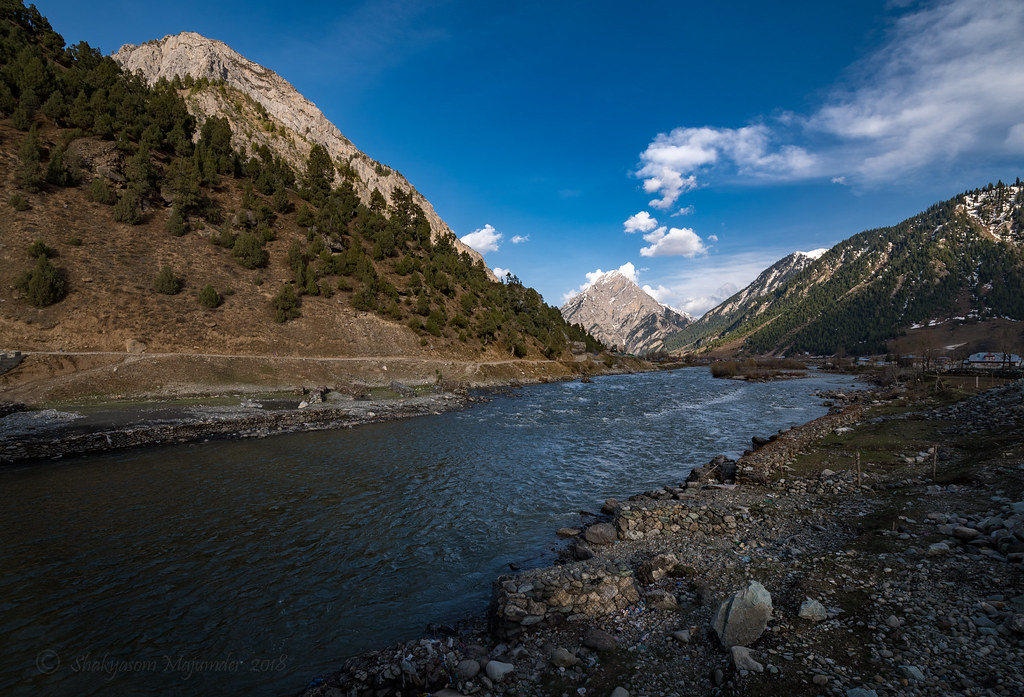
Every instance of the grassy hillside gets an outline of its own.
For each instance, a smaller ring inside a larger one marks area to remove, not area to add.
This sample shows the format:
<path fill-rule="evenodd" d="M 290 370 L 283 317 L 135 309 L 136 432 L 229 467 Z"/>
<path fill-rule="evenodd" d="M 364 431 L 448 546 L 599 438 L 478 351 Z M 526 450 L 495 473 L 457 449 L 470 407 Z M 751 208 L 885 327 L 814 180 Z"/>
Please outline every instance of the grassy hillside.
<path fill-rule="evenodd" d="M 598 344 L 578 326 L 571 326 L 533 290 L 510 278 L 505 284 L 490 281 L 483 264 L 456 250 L 450 238 L 432 238 L 421 208 L 399 191 L 389 200 L 379 193 L 365 206 L 353 192 L 353 173 L 331 161 L 322 148 L 314 147 L 303 170 L 298 172 L 264 146 L 242 155 L 224 119 L 207 119 L 199 130 L 181 97 L 191 91 L 225 87 L 187 79 L 148 86 L 84 43 L 69 48 L 37 11 L 10 0 L 0 0 L 0 204 L 1 283 L 8 293 L 0 305 L 0 329 L 8 348 L 123 351 L 128 342 L 142 342 L 155 351 L 239 354 L 368 355 L 443 354 L 464 357 L 559 357 L 567 354 L 569 340 Z M 342 173 L 341 185 L 332 188 L 335 170 Z"/>
<path fill-rule="evenodd" d="M 929 210 L 893 226 L 862 232 L 840 243 L 776 291 L 751 300 L 744 313 L 725 326 L 712 326 L 702 340 L 705 347 L 741 340 L 743 348 L 754 353 L 789 352 L 872 354 L 885 352 L 889 343 L 913 326 L 953 318 L 973 322 L 996 318 L 1024 319 L 1024 189 L 1019 180 L 1014 185 L 992 184 L 932 206 Z"/>

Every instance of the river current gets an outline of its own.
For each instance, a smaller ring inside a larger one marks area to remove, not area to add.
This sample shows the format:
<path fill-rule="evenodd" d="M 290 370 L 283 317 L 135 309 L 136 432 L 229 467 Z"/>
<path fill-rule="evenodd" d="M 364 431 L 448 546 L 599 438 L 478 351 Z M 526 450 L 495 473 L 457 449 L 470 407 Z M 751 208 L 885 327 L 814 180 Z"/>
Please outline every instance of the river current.
<path fill-rule="evenodd" d="M 462 411 L 338 431 L 295 434 L 258 440 L 220 441 L 93 456 L 0 471 L 0 694 L 22 695 L 294 694 L 316 674 L 336 669 L 346 656 L 420 634 L 429 623 L 448 623 L 485 610 L 493 579 L 514 564 L 525 567 L 550 563 L 556 528 L 579 523 L 580 510 L 597 511 L 603 501 L 682 481 L 690 469 L 721 453 L 737 457 L 751 438 L 814 419 L 827 411 L 814 391 L 852 386 L 850 377 L 813 374 L 808 379 L 756 384 L 712 379 L 705 368 L 533 386 Z"/>

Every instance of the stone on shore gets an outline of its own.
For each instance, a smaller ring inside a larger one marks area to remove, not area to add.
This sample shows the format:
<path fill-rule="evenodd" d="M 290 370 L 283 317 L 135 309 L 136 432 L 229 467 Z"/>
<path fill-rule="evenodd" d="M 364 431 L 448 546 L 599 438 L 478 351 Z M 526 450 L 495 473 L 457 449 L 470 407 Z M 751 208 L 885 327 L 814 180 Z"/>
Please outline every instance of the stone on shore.
<path fill-rule="evenodd" d="M 582 639 L 582 644 L 588 648 L 601 652 L 605 652 L 615 650 L 617 646 L 616 639 L 609 633 L 594 627 L 589 627 L 584 632 Z"/>
<path fill-rule="evenodd" d="M 826 608 L 817 601 L 813 599 L 808 599 L 799 607 L 798 616 L 815 623 L 823 621 L 828 618 L 828 614 Z"/>
<path fill-rule="evenodd" d="M 640 582 L 647 585 L 657 582 L 669 574 L 672 569 L 679 563 L 677 557 L 673 554 L 660 554 L 642 564 L 637 571 L 637 577 Z"/>
<path fill-rule="evenodd" d="M 585 539 L 592 544 L 601 545 L 613 544 L 617 539 L 617 532 L 615 527 L 608 523 L 598 523 L 587 528 L 585 535 Z"/>
<path fill-rule="evenodd" d="M 560 668 L 566 668 L 571 667 L 577 664 L 579 660 L 572 652 L 562 647 L 558 647 L 551 653 L 550 660 L 553 665 Z"/>
<path fill-rule="evenodd" d="M 630 697 L 630 693 L 622 686 L 617 687 L 611 692 L 610 697 Z"/>
<path fill-rule="evenodd" d="M 683 644 L 689 644 L 691 641 L 691 633 L 689 629 L 680 630 L 674 631 L 670 634 L 675 640 Z"/>
<path fill-rule="evenodd" d="M 771 616 L 773 608 L 770 594 L 758 581 L 750 581 L 745 587 L 739 590 L 719 606 L 712 625 L 723 647 L 746 646 L 756 641 L 764 631 Z"/>
<path fill-rule="evenodd" d="M 952 534 L 955 538 L 964 542 L 969 542 L 978 538 L 981 536 L 981 532 L 975 529 L 962 526 L 957 526 L 952 529 Z"/>
<path fill-rule="evenodd" d="M 502 681 L 505 677 L 514 671 L 514 665 L 496 660 L 491 660 L 486 664 L 485 671 L 488 678 L 493 681 L 498 682 Z"/>
<path fill-rule="evenodd" d="M 759 673 L 764 671 L 764 666 L 758 662 L 751 656 L 751 652 L 749 648 L 742 646 L 733 646 L 730 650 L 732 661 L 737 670 L 745 670 Z"/>
<path fill-rule="evenodd" d="M 674 610 L 678 609 L 678 602 L 675 596 L 667 591 L 659 590 L 654 590 L 649 592 L 645 596 L 646 604 L 650 609 L 663 610 Z"/>
<path fill-rule="evenodd" d="M 457 664 L 456 671 L 459 677 L 464 680 L 469 680 L 477 676 L 480 670 L 480 665 L 478 661 L 471 659 L 464 659 Z"/>

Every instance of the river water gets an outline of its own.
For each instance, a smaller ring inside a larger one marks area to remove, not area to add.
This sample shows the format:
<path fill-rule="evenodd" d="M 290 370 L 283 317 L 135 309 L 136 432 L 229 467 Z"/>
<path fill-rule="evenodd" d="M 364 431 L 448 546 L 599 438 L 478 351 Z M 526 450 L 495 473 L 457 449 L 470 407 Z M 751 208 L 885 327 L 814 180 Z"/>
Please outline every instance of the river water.
<path fill-rule="evenodd" d="M 316 674 L 336 669 L 347 655 L 418 635 L 429 622 L 447 623 L 485 610 L 492 580 L 512 563 L 525 567 L 551 562 L 556 528 L 579 523 L 579 510 L 597 510 L 606 497 L 620 497 L 683 480 L 690 469 L 721 453 L 737 456 L 755 436 L 805 422 L 827 412 L 813 391 L 852 386 L 850 377 L 822 375 L 778 383 L 752 384 L 711 378 L 705 368 L 598 378 L 591 384 L 565 383 L 533 386 L 464 411 L 338 431 L 296 434 L 256 440 L 212 442 L 104 455 L 0 471 L 0 695 L 294 694 Z"/>

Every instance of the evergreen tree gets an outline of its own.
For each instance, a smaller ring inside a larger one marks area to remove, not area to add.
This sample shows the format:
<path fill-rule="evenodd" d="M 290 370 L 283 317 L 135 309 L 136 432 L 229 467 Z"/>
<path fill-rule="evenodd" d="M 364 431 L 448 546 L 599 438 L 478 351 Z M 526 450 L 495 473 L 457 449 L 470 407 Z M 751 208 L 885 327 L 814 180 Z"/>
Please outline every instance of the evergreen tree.
<path fill-rule="evenodd" d="M 35 266 L 21 276 L 16 285 L 25 295 L 25 299 L 31 304 L 37 307 L 45 307 L 53 304 L 61 300 L 66 296 L 67 288 L 64 272 L 52 265 L 46 254 L 40 254 L 37 259 Z"/>
<path fill-rule="evenodd" d="M 182 288 L 182 281 L 174 273 L 170 266 L 166 265 L 161 268 L 154 282 L 154 289 L 161 294 L 174 295 L 179 293 Z"/>

